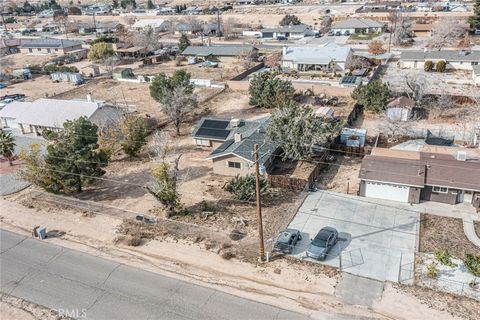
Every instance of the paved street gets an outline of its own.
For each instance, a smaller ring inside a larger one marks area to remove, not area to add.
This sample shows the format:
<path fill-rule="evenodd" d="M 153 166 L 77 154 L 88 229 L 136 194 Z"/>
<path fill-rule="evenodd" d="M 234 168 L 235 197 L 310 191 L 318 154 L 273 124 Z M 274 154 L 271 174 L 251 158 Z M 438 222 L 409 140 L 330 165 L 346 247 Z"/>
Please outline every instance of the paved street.
<path fill-rule="evenodd" d="M 0 229 L 1 256 L 1 292 L 9 294 L 56 310 L 60 309 L 72 311 L 80 318 L 99 319 L 246 319 L 307 319 L 308 317 L 278 308 L 211 289 L 170 278 L 89 255 L 80 252 L 26 237 Z M 353 319 L 349 317 L 325 315 L 322 319 Z"/>
<path fill-rule="evenodd" d="M 322 227 L 331 226 L 338 230 L 340 240 L 323 263 L 340 268 L 344 271 L 352 274 L 382 281 L 387 280 L 397 282 L 400 278 L 403 282 L 412 279 L 412 269 L 414 257 L 417 225 L 417 213 L 412 210 L 406 210 L 400 207 L 383 205 L 375 202 L 377 200 L 325 191 L 317 191 L 308 196 L 297 214 L 288 227 L 302 231 L 303 240 L 294 248 L 293 255 L 300 258 L 305 258 L 305 251 L 310 242 Z"/>

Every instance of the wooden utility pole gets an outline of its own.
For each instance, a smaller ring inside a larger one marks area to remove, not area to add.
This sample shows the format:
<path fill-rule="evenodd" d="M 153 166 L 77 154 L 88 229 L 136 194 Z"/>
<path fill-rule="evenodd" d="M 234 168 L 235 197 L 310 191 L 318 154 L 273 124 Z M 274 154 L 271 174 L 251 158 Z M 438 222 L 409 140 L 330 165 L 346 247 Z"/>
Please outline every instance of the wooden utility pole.
<path fill-rule="evenodd" d="M 255 172 L 256 174 L 256 200 L 258 219 L 259 246 L 259 262 L 263 262 L 265 259 L 264 236 L 263 238 L 263 222 L 261 206 L 261 198 L 260 191 L 261 187 L 260 183 L 259 160 L 259 148 L 258 144 L 255 144 L 254 147 Z"/>

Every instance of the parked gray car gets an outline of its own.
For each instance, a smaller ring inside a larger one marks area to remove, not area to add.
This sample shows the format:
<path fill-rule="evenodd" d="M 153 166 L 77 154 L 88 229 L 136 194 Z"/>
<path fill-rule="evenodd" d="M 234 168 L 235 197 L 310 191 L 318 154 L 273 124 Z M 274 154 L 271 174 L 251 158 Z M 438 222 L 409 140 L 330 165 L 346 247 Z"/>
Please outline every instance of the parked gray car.
<path fill-rule="evenodd" d="M 274 252 L 286 254 L 291 254 L 293 250 L 293 247 L 298 243 L 296 242 L 301 241 L 302 237 L 299 230 L 293 229 L 286 229 L 280 233 L 274 246 L 273 251 Z"/>
<path fill-rule="evenodd" d="M 321 229 L 312 241 L 308 247 L 306 253 L 307 257 L 319 260 L 324 260 L 331 249 L 338 241 L 338 232 L 335 228 L 327 226 Z"/>

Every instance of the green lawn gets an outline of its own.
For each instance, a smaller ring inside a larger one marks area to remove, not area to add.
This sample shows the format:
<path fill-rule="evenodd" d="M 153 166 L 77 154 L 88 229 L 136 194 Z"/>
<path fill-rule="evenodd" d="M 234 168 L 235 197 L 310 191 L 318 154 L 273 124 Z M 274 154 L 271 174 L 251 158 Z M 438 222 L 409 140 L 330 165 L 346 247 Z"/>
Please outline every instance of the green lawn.
<path fill-rule="evenodd" d="M 356 34 L 352 34 L 349 39 L 350 40 L 371 40 L 379 36 L 380 34 L 381 33 L 377 33 L 363 34 L 360 33 Z"/>

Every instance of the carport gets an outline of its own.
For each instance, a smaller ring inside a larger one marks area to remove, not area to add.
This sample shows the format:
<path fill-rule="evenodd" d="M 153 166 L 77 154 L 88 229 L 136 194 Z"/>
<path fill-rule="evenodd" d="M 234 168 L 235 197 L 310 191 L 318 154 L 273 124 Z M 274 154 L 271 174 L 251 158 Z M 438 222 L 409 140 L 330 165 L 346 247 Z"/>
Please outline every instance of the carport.
<path fill-rule="evenodd" d="M 394 205 L 390 206 L 373 199 L 366 199 L 361 197 L 325 191 L 317 191 L 309 194 L 288 228 L 301 230 L 303 239 L 296 247 L 292 255 L 302 259 L 311 259 L 305 257 L 305 252 L 311 240 L 320 229 L 326 226 L 332 226 L 339 231 L 340 240 L 330 253 L 326 260 L 317 262 L 337 267 L 348 273 L 382 281 L 407 282 L 413 278 L 413 268 L 418 222 L 418 212 Z"/>

